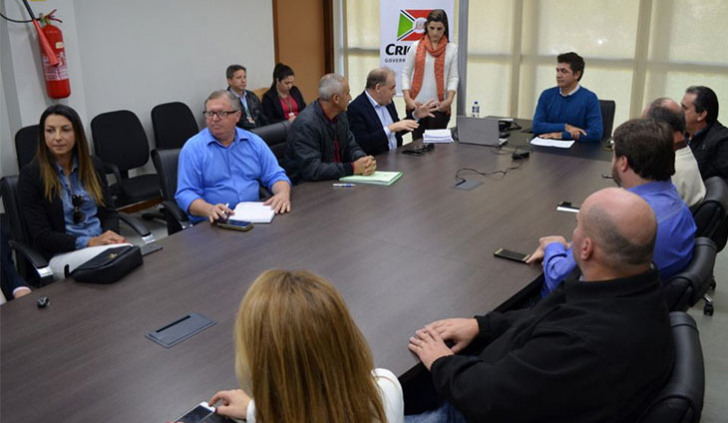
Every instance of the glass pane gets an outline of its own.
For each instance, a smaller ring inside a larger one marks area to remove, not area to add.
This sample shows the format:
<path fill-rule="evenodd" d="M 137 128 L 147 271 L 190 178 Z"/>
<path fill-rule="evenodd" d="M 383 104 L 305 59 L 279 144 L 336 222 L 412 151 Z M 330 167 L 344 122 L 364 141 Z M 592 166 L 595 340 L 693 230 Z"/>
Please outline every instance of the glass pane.
<path fill-rule="evenodd" d="M 584 57 L 615 58 L 632 58 L 634 54 L 637 27 L 639 2 L 634 0 L 586 1 L 578 0 L 527 0 L 524 4 L 524 13 L 532 19 L 524 19 L 524 40 L 532 40 L 535 35 L 536 53 L 542 55 L 553 55 L 573 50 Z M 536 34 L 527 35 L 534 20 L 535 17 Z"/>
<path fill-rule="evenodd" d="M 346 17 L 345 15 L 348 45 L 344 48 L 366 48 L 379 50 L 380 30 L 379 1 L 350 0 L 346 2 Z"/>
<path fill-rule="evenodd" d="M 510 64 L 503 64 L 488 62 L 487 60 L 478 58 L 470 58 L 468 62 L 468 73 L 467 94 L 466 103 L 467 107 L 466 114 L 470 115 L 473 102 L 477 100 L 480 105 L 480 117 L 491 115 L 502 116 L 508 116 L 508 99 L 510 92 Z"/>
<path fill-rule="evenodd" d="M 650 59 L 684 62 L 726 64 L 728 73 L 728 48 L 719 48 L 716 42 L 720 45 L 725 41 L 727 35 L 726 28 L 728 21 L 728 8 L 725 0 L 665 0 L 653 2 L 652 27 L 650 55 Z"/>
<path fill-rule="evenodd" d="M 481 0 L 469 2 L 468 54 L 510 54 L 512 42 L 512 24 L 513 2 L 500 0 Z"/>

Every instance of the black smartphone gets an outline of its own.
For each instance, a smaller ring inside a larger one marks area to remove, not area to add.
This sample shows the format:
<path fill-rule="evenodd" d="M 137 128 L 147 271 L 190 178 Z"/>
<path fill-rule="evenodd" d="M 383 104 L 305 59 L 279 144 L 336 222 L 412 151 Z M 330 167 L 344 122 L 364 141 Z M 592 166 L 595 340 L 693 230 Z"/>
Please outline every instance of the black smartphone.
<path fill-rule="evenodd" d="M 253 224 L 250 222 L 229 219 L 225 221 L 216 221 L 217 226 L 222 228 L 234 230 L 243 231 L 243 232 L 248 231 L 253 228 Z"/>
<path fill-rule="evenodd" d="M 423 156 L 421 155 L 425 154 L 420 151 L 415 150 L 411 149 L 407 149 L 401 151 L 402 154 L 416 156 Z"/>
<path fill-rule="evenodd" d="M 509 250 L 503 248 L 499 248 L 494 254 L 494 256 L 515 261 L 525 263 L 529 256 L 529 255 Z"/>
<path fill-rule="evenodd" d="M 578 204 L 574 204 L 570 202 L 564 201 L 562 201 L 558 203 L 557 207 L 557 211 L 560 211 L 576 213 L 579 211 L 580 207 Z"/>

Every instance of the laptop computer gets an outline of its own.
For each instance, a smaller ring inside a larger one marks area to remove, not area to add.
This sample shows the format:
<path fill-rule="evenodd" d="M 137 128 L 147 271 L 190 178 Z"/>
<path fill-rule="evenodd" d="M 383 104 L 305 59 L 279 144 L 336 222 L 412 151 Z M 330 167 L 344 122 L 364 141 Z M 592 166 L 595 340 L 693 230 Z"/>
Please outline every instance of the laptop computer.
<path fill-rule="evenodd" d="M 458 139 L 460 143 L 472 144 L 490 146 L 498 146 L 501 144 L 499 138 L 499 123 L 498 119 L 484 118 L 477 118 L 462 116 L 457 116 L 457 123 Z"/>

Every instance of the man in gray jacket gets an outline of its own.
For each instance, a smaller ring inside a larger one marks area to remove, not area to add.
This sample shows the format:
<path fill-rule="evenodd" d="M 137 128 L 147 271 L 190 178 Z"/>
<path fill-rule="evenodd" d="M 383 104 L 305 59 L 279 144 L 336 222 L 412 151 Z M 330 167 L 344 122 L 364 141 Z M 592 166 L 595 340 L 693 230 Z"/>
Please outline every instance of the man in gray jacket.
<path fill-rule="evenodd" d="M 349 128 L 346 112 L 351 97 L 348 83 L 344 77 L 336 74 L 327 74 L 322 77 L 319 84 L 319 98 L 303 110 L 293 122 L 286 144 L 283 166 L 292 182 L 312 180 L 311 181 L 334 179 L 354 174 L 363 175 L 371 175 L 376 170 L 376 162 L 372 156 L 367 156 L 357 143 Z"/>

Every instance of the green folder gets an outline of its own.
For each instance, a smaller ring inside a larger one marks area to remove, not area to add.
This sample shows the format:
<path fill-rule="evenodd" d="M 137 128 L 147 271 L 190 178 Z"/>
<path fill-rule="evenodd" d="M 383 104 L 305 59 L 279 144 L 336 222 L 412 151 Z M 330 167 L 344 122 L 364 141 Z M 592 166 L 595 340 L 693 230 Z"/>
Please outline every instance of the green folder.
<path fill-rule="evenodd" d="M 371 175 L 367 176 L 359 175 L 346 176 L 339 179 L 341 182 L 352 183 L 372 184 L 377 185 L 388 186 L 392 184 L 402 176 L 402 172 L 380 171 L 376 171 Z"/>

